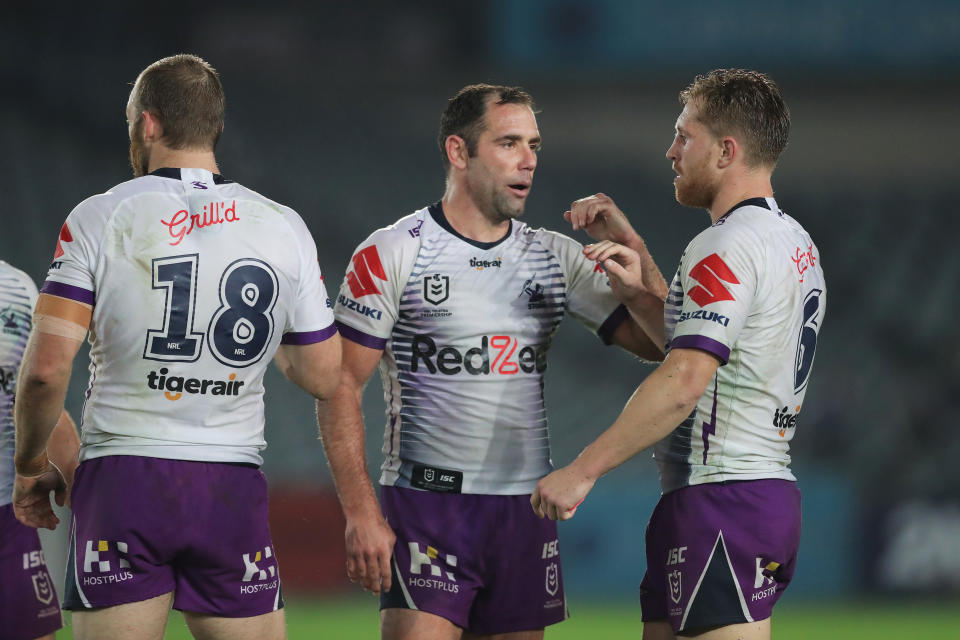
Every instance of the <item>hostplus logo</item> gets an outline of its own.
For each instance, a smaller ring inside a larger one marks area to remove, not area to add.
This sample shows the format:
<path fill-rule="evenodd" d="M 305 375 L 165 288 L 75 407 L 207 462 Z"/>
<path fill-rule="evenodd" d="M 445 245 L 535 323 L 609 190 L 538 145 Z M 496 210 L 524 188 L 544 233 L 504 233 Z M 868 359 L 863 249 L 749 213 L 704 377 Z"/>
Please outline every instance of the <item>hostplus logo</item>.
<path fill-rule="evenodd" d="M 122 582 L 134 578 L 133 574 L 130 570 L 131 566 L 128 557 L 128 543 L 121 541 L 93 540 L 86 540 L 83 558 L 83 575 L 82 580 L 83 586 L 99 585 Z"/>
<path fill-rule="evenodd" d="M 241 585 L 240 590 L 241 594 L 248 595 L 262 591 L 276 589 L 278 584 L 276 564 L 271 547 L 267 546 L 253 554 L 245 553 L 241 555 L 244 568 L 244 574 L 241 580 L 244 583 L 252 583 Z"/>
<path fill-rule="evenodd" d="M 456 555 L 440 553 L 435 547 L 427 545 L 425 552 L 421 551 L 420 544 L 416 542 L 408 543 L 410 554 L 410 561 L 408 585 L 418 587 L 442 590 L 451 593 L 459 593 L 459 586 L 452 570 L 457 566 L 458 560 Z M 428 577 L 425 576 L 427 566 L 429 568 Z"/>
<path fill-rule="evenodd" d="M 751 601 L 756 602 L 771 596 L 775 594 L 777 589 L 774 575 L 780 566 L 780 563 L 773 561 L 763 564 L 763 559 L 759 557 L 755 557 L 755 572 L 754 593 L 752 594 Z"/>
<path fill-rule="evenodd" d="M 230 373 L 227 380 L 203 379 L 172 375 L 168 375 L 169 371 L 165 366 L 156 371 L 150 371 L 147 375 L 148 387 L 153 390 L 162 391 L 167 399 L 171 401 L 178 401 L 184 393 L 192 395 L 221 395 L 238 396 L 241 388 L 246 382 L 236 379 L 236 373 Z"/>
<path fill-rule="evenodd" d="M 515 375 L 521 372 L 526 373 L 543 372 L 546 367 L 546 349 L 541 346 L 520 346 L 516 338 L 506 335 L 482 336 L 479 346 L 468 349 L 464 352 L 453 346 L 440 346 L 431 336 L 419 334 L 413 337 L 410 371 L 417 372 L 424 368 L 431 374 L 454 375 L 464 372 L 470 375 Z"/>

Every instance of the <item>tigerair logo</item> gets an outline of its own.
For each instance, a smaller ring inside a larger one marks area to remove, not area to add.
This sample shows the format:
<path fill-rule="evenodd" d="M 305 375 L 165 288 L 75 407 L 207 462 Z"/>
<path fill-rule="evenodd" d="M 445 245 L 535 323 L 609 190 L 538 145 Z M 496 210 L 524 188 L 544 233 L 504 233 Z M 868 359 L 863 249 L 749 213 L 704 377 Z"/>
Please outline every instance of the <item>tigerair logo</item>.
<path fill-rule="evenodd" d="M 538 346 L 519 346 L 517 339 L 506 335 L 482 336 L 479 347 L 470 348 L 463 352 L 452 346 L 438 346 L 435 340 L 427 335 L 415 335 L 412 343 L 411 372 L 417 372 L 424 366 L 430 374 L 456 375 L 464 371 L 471 375 L 514 375 L 522 372 L 526 373 L 541 372 L 546 369 L 546 348 Z"/>
<path fill-rule="evenodd" d="M 157 371 L 150 371 L 147 375 L 148 387 L 153 390 L 163 391 L 166 398 L 171 401 L 178 401 L 185 393 L 193 395 L 221 395 L 238 396 L 241 388 L 246 382 L 236 379 L 236 373 L 230 373 L 227 380 L 202 379 L 172 375 L 168 375 L 169 371 L 165 366 Z"/>
<path fill-rule="evenodd" d="M 788 411 L 789 407 L 785 406 L 781 408 L 776 409 L 772 422 L 774 427 L 778 430 L 780 437 L 785 437 L 788 430 L 795 429 L 801 407 L 801 405 L 797 405 L 794 414 Z"/>
<path fill-rule="evenodd" d="M 500 268 L 502 265 L 502 259 L 500 255 L 494 260 L 484 260 L 473 257 L 469 260 L 469 265 L 479 271 L 481 271 L 486 268 Z"/>

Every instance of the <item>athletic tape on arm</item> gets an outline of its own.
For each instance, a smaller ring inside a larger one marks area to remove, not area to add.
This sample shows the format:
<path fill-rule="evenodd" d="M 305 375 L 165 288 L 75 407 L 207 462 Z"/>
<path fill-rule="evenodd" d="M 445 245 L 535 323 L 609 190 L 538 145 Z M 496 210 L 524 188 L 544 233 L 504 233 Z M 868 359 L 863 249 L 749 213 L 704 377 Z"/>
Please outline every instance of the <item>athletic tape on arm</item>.
<path fill-rule="evenodd" d="M 33 317 L 33 326 L 40 333 L 50 334 L 82 342 L 86 336 L 87 332 L 87 327 L 72 321 L 51 315 L 35 313 Z"/>

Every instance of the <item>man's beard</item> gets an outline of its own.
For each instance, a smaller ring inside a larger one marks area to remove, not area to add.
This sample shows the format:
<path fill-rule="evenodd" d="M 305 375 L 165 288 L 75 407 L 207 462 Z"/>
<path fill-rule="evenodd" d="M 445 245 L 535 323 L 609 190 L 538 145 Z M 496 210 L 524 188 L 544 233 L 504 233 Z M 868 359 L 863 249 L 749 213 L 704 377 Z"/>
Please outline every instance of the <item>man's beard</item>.
<path fill-rule="evenodd" d="M 524 212 L 525 200 L 521 200 L 518 204 L 511 195 L 500 190 L 494 189 L 490 201 L 493 211 L 499 219 L 499 221 L 520 218 Z"/>
<path fill-rule="evenodd" d="M 691 207 L 709 209 L 715 199 L 719 186 L 716 181 L 712 180 L 704 165 L 689 171 L 683 175 L 675 183 L 675 197 L 680 204 Z"/>
<path fill-rule="evenodd" d="M 143 127 L 142 117 L 134 127 L 131 137 L 129 154 L 131 166 L 135 177 L 140 177 L 148 174 L 149 162 L 149 151 L 145 148 L 142 137 Z"/>

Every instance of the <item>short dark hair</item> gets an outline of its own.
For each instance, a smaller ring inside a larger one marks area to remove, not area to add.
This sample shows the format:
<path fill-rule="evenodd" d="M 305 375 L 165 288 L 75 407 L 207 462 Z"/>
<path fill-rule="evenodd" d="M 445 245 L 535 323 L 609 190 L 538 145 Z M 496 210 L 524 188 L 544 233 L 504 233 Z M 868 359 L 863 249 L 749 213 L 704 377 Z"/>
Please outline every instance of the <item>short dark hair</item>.
<path fill-rule="evenodd" d="M 532 96 L 520 87 L 484 84 L 472 84 L 464 87 L 449 101 L 441 116 L 438 143 L 442 156 L 444 168 L 449 170 L 449 160 L 447 156 L 445 145 L 447 138 L 452 135 L 456 135 L 464 139 L 469 156 L 476 155 L 477 142 L 486 125 L 484 118 L 487 110 L 488 98 L 493 95 L 498 96 L 494 104 L 520 104 L 535 109 Z"/>
<path fill-rule="evenodd" d="M 699 119 L 716 137 L 739 134 L 745 143 L 745 160 L 749 166 L 763 165 L 773 167 L 788 141 L 790 125 L 790 113 L 777 84 L 767 75 L 753 70 L 735 69 L 716 69 L 705 75 L 698 75 L 690 85 L 679 94 L 680 102 L 685 106 L 693 100 L 699 108 Z"/>
<path fill-rule="evenodd" d="M 130 100 L 135 112 L 136 123 L 143 111 L 148 111 L 157 118 L 163 129 L 163 142 L 172 149 L 197 148 L 214 150 L 224 127 L 225 96 L 220 79 L 214 68 L 201 58 L 188 54 L 178 54 L 157 61 L 147 67 L 139 76 Z"/>

